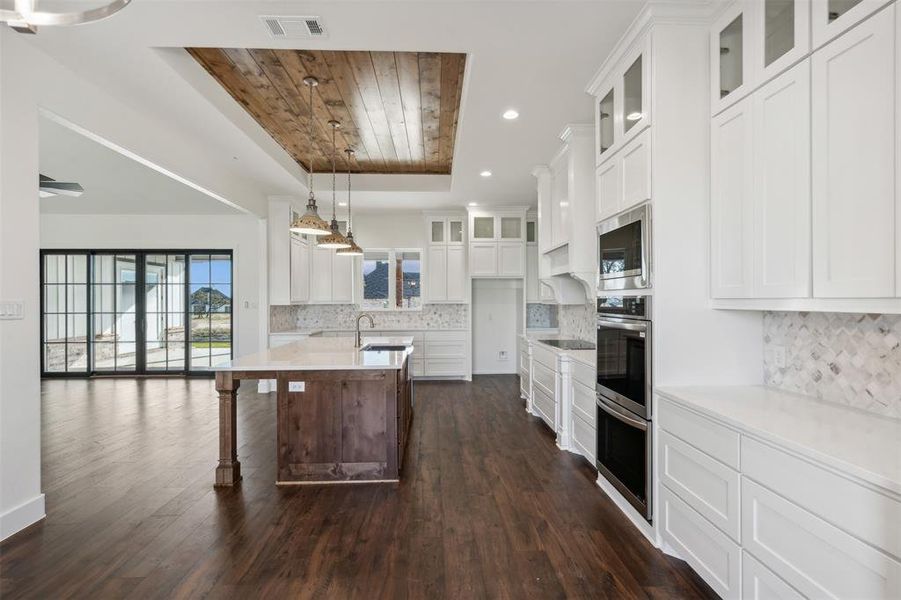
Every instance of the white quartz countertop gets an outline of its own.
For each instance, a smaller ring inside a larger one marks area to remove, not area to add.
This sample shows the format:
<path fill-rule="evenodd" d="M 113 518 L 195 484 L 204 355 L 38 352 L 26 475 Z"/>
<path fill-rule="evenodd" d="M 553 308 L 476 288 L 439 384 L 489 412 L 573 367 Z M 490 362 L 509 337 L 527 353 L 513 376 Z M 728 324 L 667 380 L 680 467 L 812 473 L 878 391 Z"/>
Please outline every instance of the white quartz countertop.
<path fill-rule="evenodd" d="M 771 441 L 876 485 L 901 493 L 901 422 L 818 400 L 810 397 L 761 386 L 724 386 L 720 387 L 664 387 L 656 390 L 659 394 L 763 439 Z"/>
<path fill-rule="evenodd" d="M 413 349 L 413 338 L 409 336 L 363 336 L 362 347 L 368 344 L 387 345 L 406 345 L 408 350 L 402 351 L 363 352 L 360 348 L 354 348 L 354 336 L 341 337 L 312 337 L 297 341 L 275 348 L 271 348 L 255 354 L 239 357 L 215 369 L 223 371 L 309 371 L 332 370 L 387 370 L 400 369 Z"/>
<path fill-rule="evenodd" d="M 320 329 L 315 329 L 313 330 L 293 330 L 274 332 L 269 333 L 270 336 L 292 336 L 303 335 L 310 336 L 318 334 L 323 331 Z"/>
<path fill-rule="evenodd" d="M 543 347 L 547 348 L 557 354 L 566 356 L 574 360 L 593 368 L 596 366 L 596 350 L 568 350 L 546 344 L 542 344 Z M 542 333 L 541 330 L 527 330 L 522 336 L 535 343 L 540 343 L 544 340 L 554 340 L 575 339 L 570 336 L 559 335 L 561 334 Z"/>

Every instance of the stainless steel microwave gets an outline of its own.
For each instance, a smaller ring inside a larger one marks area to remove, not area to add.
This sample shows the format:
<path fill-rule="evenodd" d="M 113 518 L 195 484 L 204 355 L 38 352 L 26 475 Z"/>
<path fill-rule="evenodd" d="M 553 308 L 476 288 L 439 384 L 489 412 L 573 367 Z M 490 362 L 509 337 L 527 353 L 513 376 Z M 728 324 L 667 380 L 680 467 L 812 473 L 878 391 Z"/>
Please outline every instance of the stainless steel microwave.
<path fill-rule="evenodd" d="M 652 257 L 651 236 L 651 209 L 649 203 L 643 205 L 601 222 L 597 227 L 598 239 L 598 291 L 646 289 L 651 287 L 651 261 Z"/>

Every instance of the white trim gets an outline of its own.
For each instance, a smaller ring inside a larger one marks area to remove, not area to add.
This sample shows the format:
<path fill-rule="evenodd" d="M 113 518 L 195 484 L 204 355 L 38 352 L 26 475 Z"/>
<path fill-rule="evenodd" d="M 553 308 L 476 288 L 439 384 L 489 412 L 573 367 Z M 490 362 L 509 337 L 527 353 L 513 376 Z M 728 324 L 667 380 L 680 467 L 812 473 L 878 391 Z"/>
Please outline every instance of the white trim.
<path fill-rule="evenodd" d="M 648 540 L 655 547 L 660 547 L 655 528 L 643 518 L 627 500 L 599 473 L 596 483 L 607 495 L 634 525 Z"/>
<path fill-rule="evenodd" d="M 425 297 L 423 293 L 426 266 L 425 261 L 425 253 L 422 248 L 406 247 L 398 248 L 365 248 L 360 264 L 359 275 L 357 282 L 359 289 L 359 301 L 357 305 L 361 311 L 370 312 L 421 312 L 425 304 Z M 372 253 L 387 253 L 388 257 L 389 275 L 388 308 L 364 307 L 364 282 L 363 263 L 366 259 L 366 255 Z M 419 289 L 420 307 L 410 308 L 396 307 L 396 289 L 394 283 L 397 275 L 396 270 L 396 254 L 415 251 L 419 255 L 420 269 L 420 278 Z"/>
<path fill-rule="evenodd" d="M 0 541 L 4 540 L 25 528 L 45 518 L 45 495 L 42 493 L 28 501 L 13 508 L 0 515 Z"/>

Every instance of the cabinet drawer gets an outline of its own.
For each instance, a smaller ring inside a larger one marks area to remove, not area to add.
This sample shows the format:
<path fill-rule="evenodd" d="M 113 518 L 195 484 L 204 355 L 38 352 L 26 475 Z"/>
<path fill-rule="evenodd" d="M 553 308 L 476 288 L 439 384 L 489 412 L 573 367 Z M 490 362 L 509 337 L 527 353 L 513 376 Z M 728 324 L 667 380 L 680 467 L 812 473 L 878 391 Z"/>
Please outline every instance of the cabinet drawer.
<path fill-rule="evenodd" d="M 552 396 L 548 396 L 541 388 L 533 386 L 533 390 L 532 403 L 533 407 L 541 418 L 545 421 L 552 430 L 556 431 L 555 423 L 556 421 L 556 405 Z"/>
<path fill-rule="evenodd" d="M 574 381 L 594 390 L 596 383 L 596 371 L 594 367 L 576 361 L 572 361 L 572 376 Z"/>
<path fill-rule="evenodd" d="M 789 585 L 752 556 L 746 551 L 742 551 L 742 600 L 803 600 L 804 596 Z"/>
<path fill-rule="evenodd" d="M 527 398 L 529 397 L 529 376 L 527 372 L 521 370 L 519 371 L 520 387 L 521 395 Z"/>
<path fill-rule="evenodd" d="M 533 362 L 531 374 L 534 387 L 540 387 L 544 392 L 552 398 L 556 397 L 555 376 L 555 372 L 551 370 L 542 364 Z"/>
<path fill-rule="evenodd" d="M 573 413 L 583 420 L 592 427 L 596 427 L 597 407 L 597 399 L 595 390 L 576 382 L 572 383 L 572 395 Z"/>
<path fill-rule="evenodd" d="M 532 356 L 533 362 L 537 362 L 552 370 L 556 370 L 556 354 L 551 350 L 541 344 L 533 344 L 532 349 Z"/>
<path fill-rule="evenodd" d="M 664 397 L 660 397 L 658 421 L 660 427 L 734 469 L 739 470 L 739 434 L 735 431 L 680 406 Z"/>
<path fill-rule="evenodd" d="M 466 342 L 467 338 L 467 333 L 464 331 L 427 331 L 425 334 L 425 338 L 427 342 L 449 342 L 453 341 L 458 342 Z"/>
<path fill-rule="evenodd" d="M 594 466 L 596 463 L 596 450 L 597 438 L 595 426 L 576 416 L 573 416 L 573 428 L 572 432 L 573 442 L 586 459 Z"/>
<path fill-rule="evenodd" d="M 521 351 L 520 354 L 520 370 L 524 370 L 528 372 L 530 368 L 530 362 L 529 355 L 527 351 Z"/>
<path fill-rule="evenodd" d="M 673 492 L 689 505 L 736 541 L 740 543 L 740 474 L 665 431 L 660 431 L 658 441 L 658 461 L 661 481 Z"/>
<path fill-rule="evenodd" d="M 732 540 L 664 486 L 659 486 L 660 494 L 661 532 L 665 541 L 675 548 L 682 558 L 723 598 L 740 598 L 740 572 L 741 550 Z"/>
<path fill-rule="evenodd" d="M 749 437 L 743 435 L 741 445 L 743 474 L 771 489 L 805 509 L 859 538 L 901 559 L 901 503 L 898 499 L 862 486 L 837 474 Z"/>
<path fill-rule="evenodd" d="M 437 358 L 427 357 L 424 362 L 425 372 L 425 376 L 459 376 L 461 377 L 466 375 L 466 367 L 464 359 L 448 358 Z"/>
<path fill-rule="evenodd" d="M 901 564 L 879 551 L 745 477 L 742 477 L 742 527 L 745 548 L 783 579 L 807 597 L 818 598 L 897 598 L 901 593 Z"/>
<path fill-rule="evenodd" d="M 425 354 L 428 359 L 439 358 L 462 358 L 466 356 L 466 345 L 464 341 L 441 341 L 429 339 L 426 343 L 426 350 Z"/>

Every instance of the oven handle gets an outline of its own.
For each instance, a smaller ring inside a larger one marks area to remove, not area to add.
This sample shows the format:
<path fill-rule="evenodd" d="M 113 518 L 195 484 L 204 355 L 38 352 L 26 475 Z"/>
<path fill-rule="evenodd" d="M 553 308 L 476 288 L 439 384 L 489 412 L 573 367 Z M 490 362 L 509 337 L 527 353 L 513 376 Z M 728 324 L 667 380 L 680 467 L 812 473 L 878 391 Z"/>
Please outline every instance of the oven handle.
<path fill-rule="evenodd" d="M 647 332 L 647 323 L 638 323 L 628 322 L 621 320 L 613 320 L 601 318 L 597 318 L 597 323 L 598 329 L 602 326 L 610 328 L 642 332 Z"/>
<path fill-rule="evenodd" d="M 648 425 L 645 421 L 623 414 L 624 409 L 612 403 L 601 395 L 597 393 L 597 406 L 603 410 L 609 415 L 619 420 L 624 423 L 646 432 L 648 429 Z"/>

